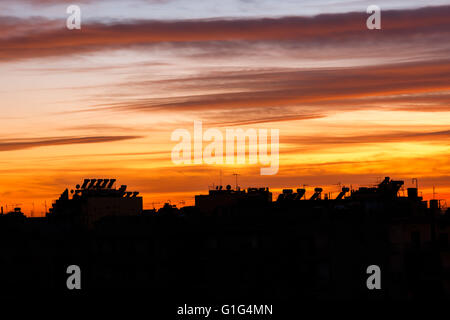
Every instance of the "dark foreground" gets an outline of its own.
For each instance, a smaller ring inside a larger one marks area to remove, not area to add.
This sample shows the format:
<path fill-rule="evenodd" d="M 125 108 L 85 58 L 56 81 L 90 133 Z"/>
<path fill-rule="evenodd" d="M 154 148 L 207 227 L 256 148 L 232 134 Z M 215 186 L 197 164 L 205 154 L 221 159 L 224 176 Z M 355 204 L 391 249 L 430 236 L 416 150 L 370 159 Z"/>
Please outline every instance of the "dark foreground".
<path fill-rule="evenodd" d="M 338 199 L 321 199 L 301 200 L 299 188 L 296 193 L 287 191 L 275 203 L 266 199 L 268 189 L 254 189 L 244 193 L 232 190 L 216 190 L 196 199 L 196 206 L 179 209 L 169 205 L 158 211 L 145 211 L 135 215 L 107 215 L 95 220 L 77 219 L 77 212 L 69 216 L 56 212 L 44 218 L 27 218 L 17 212 L 0 216 L 0 292 L 4 294 L 48 291 L 80 294 L 99 291 L 130 293 L 143 291 L 176 301 L 250 301 L 291 301 L 301 299 L 331 300 L 346 299 L 370 300 L 375 299 L 450 299 L 450 254 L 448 238 L 450 227 L 450 215 L 442 210 L 437 202 L 426 203 L 411 189 L 406 197 L 397 197 L 398 185 L 388 180 L 373 188 L 358 190 Z M 81 290 L 69 290 L 67 286 L 67 267 L 77 265 L 81 271 Z M 378 266 L 381 271 L 381 289 L 369 289 L 367 268 L 372 265 Z M 63 202 L 72 203 L 70 199 L 64 197 Z"/>

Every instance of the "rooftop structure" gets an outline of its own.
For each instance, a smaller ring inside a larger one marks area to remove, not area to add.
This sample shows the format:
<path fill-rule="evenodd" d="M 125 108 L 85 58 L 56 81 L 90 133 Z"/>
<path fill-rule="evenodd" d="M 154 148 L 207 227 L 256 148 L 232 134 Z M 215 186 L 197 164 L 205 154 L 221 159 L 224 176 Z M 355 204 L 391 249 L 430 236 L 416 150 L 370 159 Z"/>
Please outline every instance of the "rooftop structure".
<path fill-rule="evenodd" d="M 89 226 L 96 221 L 105 216 L 127 216 L 141 214 L 143 210 L 143 201 L 142 197 L 138 197 L 139 192 L 131 192 L 127 191 L 127 186 L 122 184 L 120 188 L 113 187 L 117 179 L 85 179 L 82 185 L 77 185 L 75 189 L 70 191 L 67 189 L 62 193 L 59 199 L 54 202 L 47 216 L 53 218 L 65 219 L 75 223 L 81 223 Z"/>
<path fill-rule="evenodd" d="M 208 195 L 199 195 L 195 196 L 195 207 L 202 213 L 213 213 L 221 210 L 224 208 L 230 208 L 240 206 L 246 206 L 250 205 L 252 206 L 267 205 L 272 202 L 272 194 L 269 190 L 269 188 L 249 188 L 246 190 L 241 190 L 238 186 L 234 191 L 229 184 L 224 190 L 222 186 L 215 187 L 217 188 L 210 190 Z"/>

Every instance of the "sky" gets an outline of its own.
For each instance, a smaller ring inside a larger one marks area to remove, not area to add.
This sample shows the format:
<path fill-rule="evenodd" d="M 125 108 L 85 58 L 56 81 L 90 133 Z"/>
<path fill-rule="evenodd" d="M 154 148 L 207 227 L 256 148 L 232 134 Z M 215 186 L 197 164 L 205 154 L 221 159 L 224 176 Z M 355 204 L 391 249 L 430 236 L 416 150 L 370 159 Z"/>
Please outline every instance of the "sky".
<path fill-rule="evenodd" d="M 413 187 L 412 179 L 417 177 L 420 191 L 426 200 L 435 197 L 450 202 L 450 1 L 351 1 L 321 0 L 309 1 L 233 0 L 229 1 L 145 0 L 110 1 L 102 0 L 3 0 L 0 6 L 0 205 L 9 209 L 20 205 L 28 215 L 40 216 L 65 188 L 72 188 L 86 178 L 116 178 L 132 190 L 140 191 L 146 208 L 159 207 L 169 200 L 179 206 L 193 204 L 195 194 L 206 193 L 209 187 L 221 183 L 234 185 L 237 172 L 240 187 L 268 186 L 275 194 L 283 188 L 306 187 L 308 193 L 319 186 L 336 196 L 341 186 L 370 186 L 386 176 L 405 180 L 405 187 Z M 193 121 L 202 121 L 204 128 L 216 128 L 224 133 L 227 128 L 279 129 L 279 171 L 274 176 L 260 176 L 260 165 L 208 164 L 174 165 L 170 154 L 176 143 L 170 140 L 172 132 L 180 128 L 193 132 Z M 367 7 L 373 3 L 381 8 L 381 31 L 366 28 Z M 81 30 L 67 30 L 68 4 L 80 5 L 82 20 Z"/>

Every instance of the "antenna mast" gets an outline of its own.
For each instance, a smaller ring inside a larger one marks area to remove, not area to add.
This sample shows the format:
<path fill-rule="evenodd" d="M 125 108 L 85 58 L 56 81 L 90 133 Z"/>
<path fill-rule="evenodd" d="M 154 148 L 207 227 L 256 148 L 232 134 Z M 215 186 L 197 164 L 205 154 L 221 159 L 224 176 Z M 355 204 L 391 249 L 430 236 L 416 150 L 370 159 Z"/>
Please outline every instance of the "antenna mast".
<path fill-rule="evenodd" d="M 415 183 L 417 191 L 418 189 L 418 179 L 416 178 L 412 178 L 412 183 L 416 182 Z"/>
<path fill-rule="evenodd" d="M 237 173 L 233 173 L 233 176 L 235 176 L 235 190 L 237 190 L 238 186 L 238 176 L 241 175 Z"/>

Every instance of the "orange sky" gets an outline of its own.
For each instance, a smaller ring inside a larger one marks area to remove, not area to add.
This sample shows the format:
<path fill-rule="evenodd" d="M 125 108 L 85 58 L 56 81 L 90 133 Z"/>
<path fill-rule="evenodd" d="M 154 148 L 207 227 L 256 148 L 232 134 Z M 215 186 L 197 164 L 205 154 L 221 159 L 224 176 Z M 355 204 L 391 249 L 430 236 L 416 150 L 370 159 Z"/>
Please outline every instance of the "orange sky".
<path fill-rule="evenodd" d="M 405 180 L 405 186 L 412 186 L 412 178 L 418 178 L 423 197 L 430 199 L 434 185 L 438 197 L 450 203 L 450 41 L 450 6 L 382 12 L 382 30 L 368 30 L 365 24 L 366 12 L 337 13 L 315 16 L 157 20 L 131 19 L 112 21 L 88 20 L 80 30 L 65 30 L 65 20 L 42 16 L 34 18 L 0 16 L 0 204 L 4 207 L 21 206 L 29 215 L 34 206 L 34 215 L 42 215 L 45 200 L 48 206 L 67 187 L 71 188 L 85 178 L 117 178 L 119 183 L 141 192 L 146 207 L 160 206 L 169 199 L 175 204 L 192 204 L 194 195 L 205 192 L 213 183 L 218 184 L 221 169 L 223 184 L 234 184 L 233 173 L 238 173 L 241 187 L 268 186 L 276 192 L 285 187 L 299 187 L 306 183 L 309 193 L 316 185 L 337 194 L 339 183 L 354 186 L 375 184 L 383 176 Z M 194 120 L 201 120 L 207 128 L 280 129 L 280 167 L 277 175 L 259 176 L 260 165 L 199 165 L 177 166 L 171 162 L 171 151 L 176 143 L 169 140 L 174 129 L 183 128 L 193 132 Z"/>

